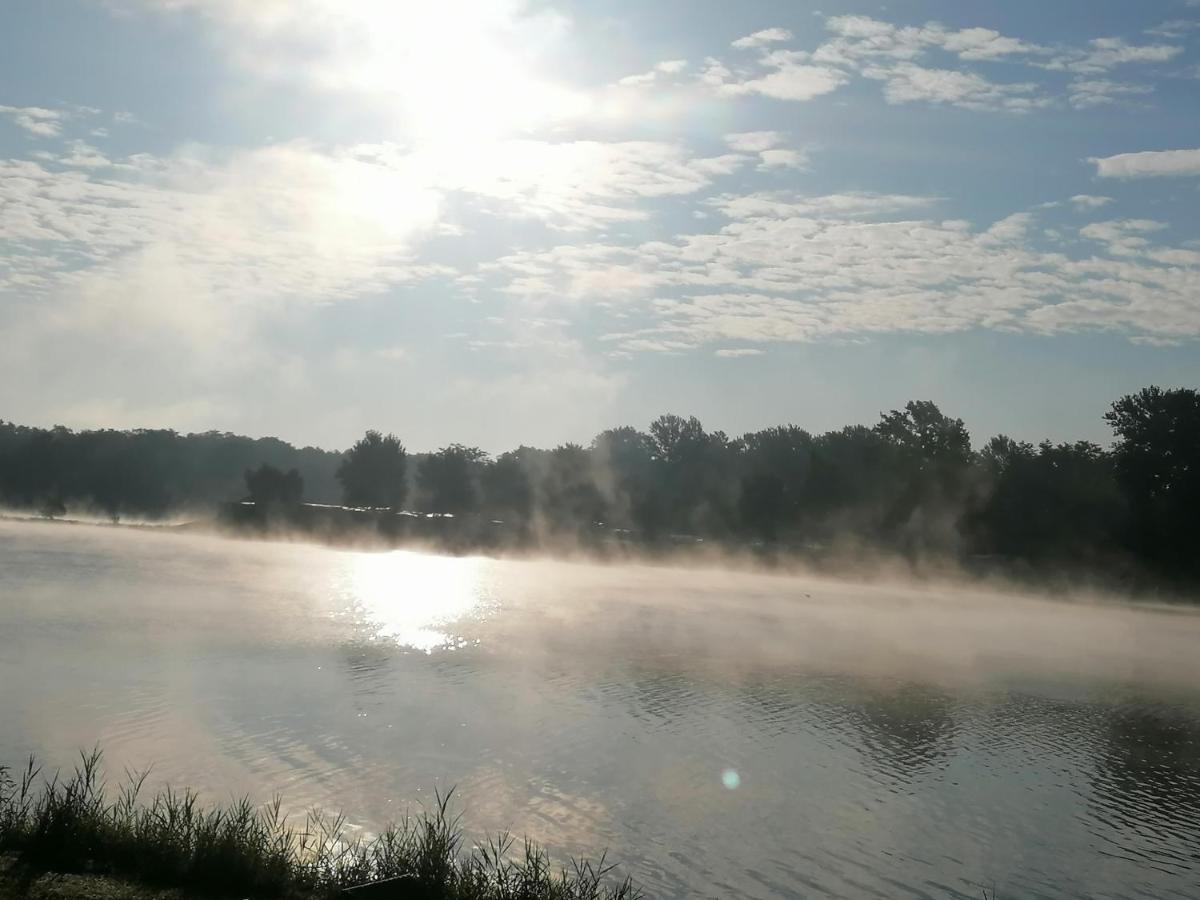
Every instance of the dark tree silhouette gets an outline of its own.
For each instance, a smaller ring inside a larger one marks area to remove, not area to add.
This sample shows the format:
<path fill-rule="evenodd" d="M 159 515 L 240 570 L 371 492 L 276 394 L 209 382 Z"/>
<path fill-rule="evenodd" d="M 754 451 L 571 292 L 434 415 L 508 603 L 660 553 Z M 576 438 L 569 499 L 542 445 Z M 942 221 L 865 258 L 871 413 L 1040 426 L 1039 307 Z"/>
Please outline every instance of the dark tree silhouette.
<path fill-rule="evenodd" d="M 526 460 L 531 449 L 522 447 L 515 451 L 506 452 L 490 462 L 485 463 L 480 473 L 481 498 L 484 508 L 493 514 L 522 527 L 528 523 L 533 509 L 533 487 Z"/>
<path fill-rule="evenodd" d="M 547 525 L 564 535 L 584 533 L 594 525 L 605 520 L 607 509 L 602 492 L 596 482 L 590 454 L 578 444 L 564 444 L 550 451 L 539 486 L 539 507 Z"/>
<path fill-rule="evenodd" d="M 1130 504 L 1132 514 L 1128 539 L 1139 555 L 1180 573 L 1200 576 L 1200 552 L 1196 551 L 1200 537 L 1200 393 L 1191 389 L 1166 390 L 1153 386 L 1118 399 L 1105 417 L 1117 437 L 1114 454 L 1117 476 Z"/>
<path fill-rule="evenodd" d="M 1114 478 L 1112 458 L 1097 445 L 1085 441 L 1055 445 L 1045 440 L 1037 448 L 1002 435 L 992 439 L 981 453 L 981 466 L 990 484 L 990 495 L 977 514 L 973 525 L 984 532 L 975 539 L 980 550 L 1033 561 L 1093 561 L 1113 552 L 1127 507 Z"/>
<path fill-rule="evenodd" d="M 737 443 L 743 470 L 739 508 L 742 529 L 763 539 L 774 540 L 789 528 L 796 537 L 802 537 L 814 451 L 814 441 L 809 433 L 793 425 L 788 425 L 746 434 Z"/>
<path fill-rule="evenodd" d="M 653 536 L 663 529 L 661 499 L 656 476 L 656 457 L 659 449 L 651 436 L 632 427 L 625 426 L 604 431 L 594 439 L 591 448 L 591 456 L 598 478 L 597 485 L 603 495 L 610 517 L 618 527 L 637 529 Z"/>
<path fill-rule="evenodd" d="M 253 470 L 247 469 L 244 475 L 248 497 L 257 506 L 276 506 L 291 507 L 299 504 L 303 496 L 303 479 L 294 467 L 285 473 L 271 465 L 265 463 Z"/>
<path fill-rule="evenodd" d="M 128 514 L 151 519 L 182 511 L 201 511 L 243 494 L 244 470 L 266 463 L 280 469 L 297 468 L 311 497 L 320 502 L 336 502 L 339 494 L 334 472 L 342 454 L 307 447 L 299 449 L 274 438 L 256 439 L 214 432 L 184 435 L 164 430 L 100 430 L 75 432 L 65 428 L 37 429 L 0 422 L 0 505 L 36 510 L 45 498 L 56 498 L 70 510 L 116 518 Z"/>
<path fill-rule="evenodd" d="M 405 478 L 407 454 L 399 439 L 393 434 L 384 435 L 374 430 L 368 430 L 363 437 L 348 450 L 336 474 L 342 486 L 344 503 L 349 506 L 397 509 L 403 505 L 407 489 Z"/>
<path fill-rule="evenodd" d="M 452 444 L 424 458 L 418 466 L 417 481 L 425 507 L 435 512 L 459 514 L 477 511 L 479 504 L 479 474 L 487 455 L 478 448 Z"/>

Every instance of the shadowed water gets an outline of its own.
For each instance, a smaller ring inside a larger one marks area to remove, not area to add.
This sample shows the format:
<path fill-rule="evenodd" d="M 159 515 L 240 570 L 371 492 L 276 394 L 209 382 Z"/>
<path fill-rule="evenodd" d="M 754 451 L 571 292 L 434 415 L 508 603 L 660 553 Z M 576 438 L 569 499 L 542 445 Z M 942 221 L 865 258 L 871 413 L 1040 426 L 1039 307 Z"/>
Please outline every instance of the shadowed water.
<path fill-rule="evenodd" d="M 336 806 L 367 831 L 426 801 L 434 788 L 454 785 L 475 832 L 511 827 L 548 845 L 556 855 L 609 853 L 654 897 L 979 897 L 981 886 L 1003 897 L 1196 897 L 1200 888 L 1200 618 L 1188 612 L 1053 603 L 963 589 L 876 587 L 764 575 L 357 552 L 83 526 L 0 523 L 0 761 L 16 762 L 29 752 L 66 765 L 75 749 L 100 741 L 111 773 L 155 763 L 152 780 L 191 784 L 222 800 L 230 792 L 283 793 L 290 807 Z"/>

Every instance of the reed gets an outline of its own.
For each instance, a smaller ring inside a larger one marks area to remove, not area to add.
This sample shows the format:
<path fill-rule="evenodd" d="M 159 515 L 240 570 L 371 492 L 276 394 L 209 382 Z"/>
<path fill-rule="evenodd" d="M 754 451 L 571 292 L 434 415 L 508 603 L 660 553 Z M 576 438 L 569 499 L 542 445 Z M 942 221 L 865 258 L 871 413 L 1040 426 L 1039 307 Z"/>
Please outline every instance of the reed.
<path fill-rule="evenodd" d="M 616 881 L 603 855 L 597 862 L 573 860 L 568 868 L 554 867 L 545 851 L 526 839 L 519 844 L 506 832 L 482 844 L 467 845 L 460 816 L 451 813 L 453 790 L 437 796 L 433 809 L 403 819 L 372 838 L 349 835 L 344 815 L 331 816 L 315 810 L 305 814 L 302 825 L 291 825 L 279 797 L 262 807 L 245 798 L 224 807 L 204 806 L 194 791 L 166 788 L 145 799 L 146 773 L 130 773 L 114 791 L 106 788 L 99 749 L 82 753 L 72 774 L 44 776 L 33 758 L 20 771 L 0 766 L 0 852 L 15 857 L 17 868 L 26 872 L 88 873 L 117 876 L 154 887 L 177 887 L 193 893 L 222 897 L 319 899 L 336 897 L 350 887 L 395 878 L 385 893 L 388 897 L 445 900 L 633 900 L 641 896 L 628 879 Z"/>

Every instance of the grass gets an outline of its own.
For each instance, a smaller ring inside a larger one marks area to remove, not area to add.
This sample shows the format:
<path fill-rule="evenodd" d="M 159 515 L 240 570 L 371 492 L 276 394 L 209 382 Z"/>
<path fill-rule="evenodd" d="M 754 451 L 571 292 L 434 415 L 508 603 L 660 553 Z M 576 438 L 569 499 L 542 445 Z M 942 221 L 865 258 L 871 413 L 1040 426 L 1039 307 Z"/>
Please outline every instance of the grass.
<path fill-rule="evenodd" d="M 44 776 L 33 758 L 19 772 L 0 766 L 0 854 L 7 855 L 11 865 L 0 886 L 0 899 L 11 895 L 15 881 L 39 887 L 29 895 L 47 896 L 44 873 L 109 876 L 146 887 L 219 897 L 321 900 L 338 896 L 349 887 L 395 878 L 383 896 L 429 900 L 635 900 L 640 896 L 628 880 L 610 883 L 612 868 L 604 862 L 573 861 L 568 869 L 555 869 L 546 853 L 527 840 L 518 845 L 506 832 L 483 844 L 467 847 L 460 818 L 449 811 L 453 791 L 437 797 L 435 808 L 416 817 L 408 817 L 372 838 L 348 837 L 345 818 L 311 811 L 299 828 L 288 823 L 279 798 L 263 807 L 244 799 L 224 808 L 202 806 L 195 791 L 166 788 L 144 801 L 145 774 L 130 773 L 115 791 L 106 790 L 99 750 L 83 753 L 73 774 Z M 120 883 L 104 878 L 105 892 L 122 897 Z M 61 896 L 89 896 L 86 890 Z"/>

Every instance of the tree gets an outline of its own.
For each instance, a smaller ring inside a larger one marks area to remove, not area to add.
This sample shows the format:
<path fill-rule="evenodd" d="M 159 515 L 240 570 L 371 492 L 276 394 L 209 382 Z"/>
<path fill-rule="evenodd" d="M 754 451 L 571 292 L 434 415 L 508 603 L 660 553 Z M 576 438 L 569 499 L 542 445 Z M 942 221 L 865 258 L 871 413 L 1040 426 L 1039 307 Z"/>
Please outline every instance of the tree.
<path fill-rule="evenodd" d="M 667 414 L 659 417 L 651 423 L 650 432 L 658 458 L 670 465 L 689 463 L 707 446 L 708 437 L 699 419 L 694 416 L 685 419 L 675 414 Z"/>
<path fill-rule="evenodd" d="M 342 486 L 344 503 L 349 506 L 397 509 L 404 503 L 407 487 L 405 479 L 407 454 L 399 439 L 393 434 L 383 435 L 374 429 L 369 431 L 347 451 L 335 475 Z"/>
<path fill-rule="evenodd" d="M 972 455 L 970 437 L 961 419 L 952 419 L 942 413 L 932 401 L 909 401 L 903 412 L 896 410 L 883 414 L 875 429 L 880 435 L 911 453 L 924 465 L 948 469 L 964 467 L 969 464 Z"/>
<path fill-rule="evenodd" d="M 1196 551 L 1200 537 L 1200 393 L 1191 389 L 1166 390 L 1153 386 L 1118 399 L 1105 417 L 1117 437 L 1114 452 L 1117 476 L 1130 504 L 1132 513 L 1130 542 L 1141 555 L 1175 571 L 1200 575 L 1200 555 Z"/>
<path fill-rule="evenodd" d="M 1085 441 L 1055 444 L 1045 440 L 1037 447 L 1002 436 L 991 439 L 980 455 L 989 482 L 987 495 L 971 520 L 977 549 L 1036 562 L 1068 563 L 1093 562 L 1113 552 L 1126 506 L 1114 476 L 1112 457 L 1095 443 Z"/>
<path fill-rule="evenodd" d="M 741 456 L 742 477 L 739 510 L 743 530 L 767 540 L 775 539 L 785 527 L 798 528 L 804 509 L 804 499 L 813 466 L 814 440 L 808 432 L 792 424 L 745 434 L 736 444 Z"/>
<path fill-rule="evenodd" d="M 624 426 L 604 431 L 593 439 L 590 452 L 596 484 L 601 491 L 614 523 L 623 527 L 634 526 L 646 532 L 656 532 L 661 516 L 661 491 L 656 476 L 656 456 L 659 451 L 655 441 L 650 435 L 629 426 Z"/>
<path fill-rule="evenodd" d="M 903 411 L 894 410 L 882 415 L 874 430 L 899 452 L 893 474 L 902 488 L 888 511 L 883 525 L 897 546 L 912 552 L 945 552 L 953 550 L 958 541 L 960 520 L 967 508 L 971 480 L 973 456 L 969 434 L 961 419 L 948 418 L 932 401 L 909 401 Z"/>
<path fill-rule="evenodd" d="M 527 452 L 527 447 L 502 454 L 493 461 L 485 463 L 480 474 L 480 484 L 483 507 L 490 513 L 523 525 L 527 523 L 531 515 L 533 503 L 533 488 L 527 467 L 523 458 Z"/>
<path fill-rule="evenodd" d="M 539 484 L 539 509 L 546 521 L 555 531 L 557 536 L 573 531 L 577 534 L 584 534 L 596 523 L 603 521 L 606 516 L 606 506 L 603 495 L 596 483 L 592 462 L 588 451 L 578 444 L 568 443 L 555 448 L 550 454 Z"/>
<path fill-rule="evenodd" d="M 478 472 L 487 455 L 480 449 L 452 443 L 422 460 L 418 469 L 417 478 L 424 502 L 430 510 L 442 513 L 459 514 L 476 511 L 479 505 Z"/>
<path fill-rule="evenodd" d="M 244 474 L 249 499 L 257 506 L 295 506 L 301 503 L 303 495 L 303 479 L 294 467 L 286 473 L 264 462 L 256 470 L 247 469 Z"/>

